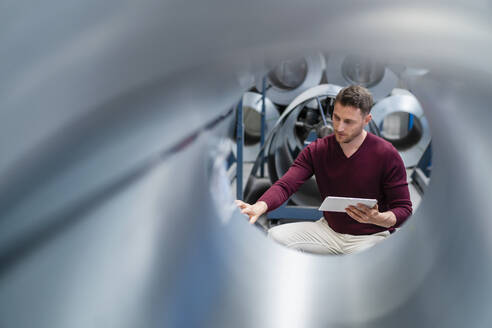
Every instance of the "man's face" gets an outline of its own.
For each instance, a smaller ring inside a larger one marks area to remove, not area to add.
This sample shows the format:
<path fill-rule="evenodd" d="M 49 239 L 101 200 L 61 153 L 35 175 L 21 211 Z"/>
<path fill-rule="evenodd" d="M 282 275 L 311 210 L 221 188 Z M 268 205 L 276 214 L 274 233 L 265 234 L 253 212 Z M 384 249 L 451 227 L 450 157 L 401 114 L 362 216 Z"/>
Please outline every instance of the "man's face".
<path fill-rule="evenodd" d="M 362 133 L 363 129 L 370 121 L 372 117 L 370 114 L 364 116 L 359 108 L 357 108 L 350 106 L 343 106 L 337 102 L 334 107 L 333 115 L 332 116 L 334 131 L 336 139 L 339 143 L 349 143 Z"/>

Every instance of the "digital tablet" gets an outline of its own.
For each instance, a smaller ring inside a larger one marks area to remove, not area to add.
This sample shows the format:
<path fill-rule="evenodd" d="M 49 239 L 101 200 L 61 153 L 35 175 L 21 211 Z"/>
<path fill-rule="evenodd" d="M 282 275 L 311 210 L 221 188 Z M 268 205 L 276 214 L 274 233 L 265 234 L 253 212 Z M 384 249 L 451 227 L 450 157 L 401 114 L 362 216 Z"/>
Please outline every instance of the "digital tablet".
<path fill-rule="evenodd" d="M 351 205 L 355 206 L 359 203 L 365 204 L 369 207 L 374 207 L 377 203 L 376 199 L 355 198 L 343 197 L 339 197 L 327 196 L 319 208 L 319 212 L 320 211 L 345 212 L 345 208 Z"/>

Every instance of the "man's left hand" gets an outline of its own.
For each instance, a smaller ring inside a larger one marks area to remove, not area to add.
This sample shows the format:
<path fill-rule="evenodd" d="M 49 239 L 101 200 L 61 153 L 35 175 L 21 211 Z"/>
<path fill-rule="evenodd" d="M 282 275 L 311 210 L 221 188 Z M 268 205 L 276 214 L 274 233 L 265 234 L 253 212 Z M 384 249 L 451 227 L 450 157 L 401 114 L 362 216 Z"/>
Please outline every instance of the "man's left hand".
<path fill-rule="evenodd" d="M 346 213 L 351 217 L 357 221 L 361 223 L 365 223 L 372 224 L 385 227 L 389 227 L 393 226 L 396 222 L 396 218 L 394 214 L 390 211 L 384 212 L 383 213 L 379 212 L 377 204 L 372 208 L 360 203 L 355 206 L 350 206 L 346 209 Z"/>

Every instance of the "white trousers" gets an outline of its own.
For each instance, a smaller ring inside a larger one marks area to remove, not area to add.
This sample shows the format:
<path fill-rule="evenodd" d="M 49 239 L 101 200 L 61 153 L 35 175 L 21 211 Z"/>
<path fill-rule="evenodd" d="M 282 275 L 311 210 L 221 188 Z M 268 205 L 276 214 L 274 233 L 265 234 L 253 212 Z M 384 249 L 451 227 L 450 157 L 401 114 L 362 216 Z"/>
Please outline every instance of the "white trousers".
<path fill-rule="evenodd" d="M 390 235 L 390 231 L 385 231 L 370 235 L 358 235 L 342 234 L 337 232 L 330 228 L 324 217 L 319 220 L 314 222 L 299 222 L 280 225 L 269 229 L 268 234 L 270 238 L 283 245 L 304 252 L 308 252 L 318 254 L 348 254 L 368 249 L 386 238 Z"/>

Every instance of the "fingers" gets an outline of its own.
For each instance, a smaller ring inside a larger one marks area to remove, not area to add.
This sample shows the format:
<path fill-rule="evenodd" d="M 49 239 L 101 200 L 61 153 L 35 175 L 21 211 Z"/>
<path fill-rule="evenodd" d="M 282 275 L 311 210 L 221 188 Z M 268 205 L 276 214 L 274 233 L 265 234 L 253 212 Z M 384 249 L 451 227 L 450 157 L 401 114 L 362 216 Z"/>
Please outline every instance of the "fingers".
<path fill-rule="evenodd" d="M 356 208 L 357 209 L 361 212 L 367 215 L 369 215 L 373 208 L 371 208 L 364 204 L 358 203 Z"/>
<path fill-rule="evenodd" d="M 361 217 L 365 217 L 368 214 L 365 209 L 363 210 L 358 207 L 352 206 L 347 207 L 359 216 Z"/>
<path fill-rule="evenodd" d="M 257 219 L 258 221 L 259 215 L 252 207 L 253 206 L 249 206 L 241 210 L 241 212 L 249 217 L 249 222 L 253 224 L 254 223 L 255 223 Z"/>
<path fill-rule="evenodd" d="M 238 206 L 241 211 L 241 213 L 247 215 L 249 218 L 249 222 L 250 224 L 254 224 L 258 219 L 259 217 L 258 213 L 254 210 L 253 205 L 246 203 L 240 200 L 235 200 L 235 204 Z"/>
<path fill-rule="evenodd" d="M 366 222 L 366 218 L 364 214 L 354 206 L 348 206 L 350 207 L 346 208 L 346 213 L 351 217 L 357 221 L 360 222 Z"/>
<path fill-rule="evenodd" d="M 359 209 L 372 210 L 378 210 L 378 206 L 377 202 L 373 207 L 370 207 L 364 204 L 360 203 L 358 203 L 357 206 Z"/>
<path fill-rule="evenodd" d="M 241 206 L 241 205 L 245 204 L 243 201 L 235 199 L 237 200 L 234 201 L 237 206 Z"/>
<path fill-rule="evenodd" d="M 243 209 L 251 205 L 240 200 L 235 200 L 235 204 L 241 209 Z"/>
<path fill-rule="evenodd" d="M 250 217 L 249 218 L 249 223 L 252 224 L 253 224 L 258 220 L 259 216 L 259 215 L 254 212 L 253 210 L 249 209 L 245 209 L 240 212 Z"/>
<path fill-rule="evenodd" d="M 377 203 L 373 208 L 369 207 L 366 205 L 360 203 L 356 205 L 358 206 L 350 206 L 346 208 L 346 213 L 351 217 L 359 222 L 364 223 L 374 223 L 377 218 L 378 214 L 379 215 L 378 207 Z"/>
<path fill-rule="evenodd" d="M 253 224 L 258 220 L 259 216 L 258 215 L 254 215 L 250 217 L 249 223 L 252 224 Z"/>
<path fill-rule="evenodd" d="M 359 220 L 359 216 L 350 208 L 346 208 L 345 210 L 348 215 L 354 219 Z"/>
<path fill-rule="evenodd" d="M 251 217 L 251 216 L 256 214 L 255 213 L 250 207 L 246 207 L 242 209 L 241 208 L 241 213 L 245 214 Z"/>
<path fill-rule="evenodd" d="M 241 211 L 242 214 L 246 214 L 249 218 L 250 217 L 255 214 L 254 213 L 251 208 L 251 205 L 240 200 L 235 200 L 235 203 Z"/>
<path fill-rule="evenodd" d="M 249 205 L 245 203 L 238 205 L 239 209 L 243 210 L 244 209 L 249 208 Z"/>

